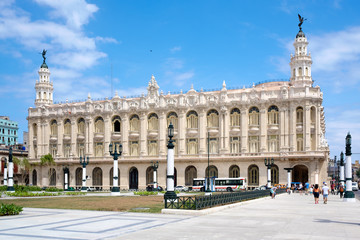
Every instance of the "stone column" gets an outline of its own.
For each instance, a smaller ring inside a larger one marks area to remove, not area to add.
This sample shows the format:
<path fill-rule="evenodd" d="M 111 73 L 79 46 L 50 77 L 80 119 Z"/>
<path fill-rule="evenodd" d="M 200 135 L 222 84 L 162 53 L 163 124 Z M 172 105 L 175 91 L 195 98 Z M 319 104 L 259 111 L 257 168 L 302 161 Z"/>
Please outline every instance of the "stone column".
<path fill-rule="evenodd" d="M 179 122 L 178 131 L 178 153 L 179 155 L 183 155 L 186 154 L 186 133 L 187 129 L 186 122 L 186 116 L 185 111 L 181 110 L 179 115 L 178 124 Z"/>
<path fill-rule="evenodd" d="M 260 152 L 266 152 L 267 150 L 267 111 L 263 106 L 261 110 L 260 108 Z"/>
<path fill-rule="evenodd" d="M 108 157 L 110 156 L 109 151 L 109 145 L 111 141 L 112 128 L 111 123 L 112 125 L 111 120 L 109 115 L 105 115 L 107 116 L 104 116 L 104 157 Z"/>
<path fill-rule="evenodd" d="M 159 134 L 158 139 L 160 139 L 158 144 L 159 150 L 159 155 L 161 156 L 165 156 L 166 154 L 166 137 L 167 125 L 165 112 L 161 112 L 159 118 Z"/>
<path fill-rule="evenodd" d="M 307 105 L 305 108 L 305 118 L 304 131 L 304 135 L 303 137 L 305 141 L 304 145 L 305 147 L 304 149 L 305 151 L 309 151 L 311 148 L 311 138 L 310 134 L 311 128 L 311 121 L 310 106 Z"/>
<path fill-rule="evenodd" d="M 146 117 L 145 113 L 141 113 L 140 120 L 140 156 L 147 156 L 147 124 L 147 115 Z"/>
<path fill-rule="evenodd" d="M 200 140 L 199 141 L 199 154 L 205 154 L 207 151 L 207 146 L 206 142 L 207 138 L 207 124 L 206 113 L 204 109 L 202 109 L 200 110 L 199 119 L 199 124 L 198 124 Z"/>
<path fill-rule="evenodd" d="M 224 117 L 223 126 L 223 132 L 224 132 L 223 136 L 224 140 L 223 138 L 224 143 L 223 148 L 223 153 L 228 153 L 230 152 L 229 141 L 230 143 L 230 138 L 229 134 L 230 130 L 230 115 L 226 108 L 224 108 L 223 111 L 223 119 Z"/>
<path fill-rule="evenodd" d="M 91 117 L 87 117 L 86 120 L 86 150 L 85 154 L 88 154 L 90 156 L 94 156 L 93 151 L 94 153 L 94 142 L 93 144 L 94 138 L 94 132 L 93 119 Z"/>
<path fill-rule="evenodd" d="M 290 151 L 292 152 L 297 150 L 296 137 L 296 107 L 291 105 L 290 105 L 289 122 L 289 143 Z"/>
<path fill-rule="evenodd" d="M 64 124 L 62 119 L 57 119 L 58 130 L 57 143 L 57 157 L 63 157 L 64 155 L 63 139 L 64 131 Z"/>
<path fill-rule="evenodd" d="M 280 145 L 280 150 L 284 150 L 282 149 L 286 148 L 287 142 L 286 144 L 287 134 L 287 130 L 286 125 L 285 127 L 287 121 L 285 121 L 286 117 L 286 108 L 282 107 L 280 108 L 279 117 L 279 123 L 280 137 L 279 141 Z"/>
<path fill-rule="evenodd" d="M 74 119 L 71 119 L 71 151 L 70 156 L 73 157 L 77 156 L 77 150 L 76 152 L 77 145 L 76 147 L 77 139 L 77 127 L 76 118 L 72 118 Z"/>
<path fill-rule="evenodd" d="M 121 136 L 123 148 L 123 151 L 122 156 L 128 156 L 129 147 L 128 143 L 129 129 L 129 121 L 128 116 L 129 115 L 125 114 L 121 117 L 121 122 L 122 126 L 121 131 Z"/>
<path fill-rule="evenodd" d="M 242 108 L 241 111 L 241 152 L 243 153 L 247 153 L 248 151 L 248 108 Z"/>

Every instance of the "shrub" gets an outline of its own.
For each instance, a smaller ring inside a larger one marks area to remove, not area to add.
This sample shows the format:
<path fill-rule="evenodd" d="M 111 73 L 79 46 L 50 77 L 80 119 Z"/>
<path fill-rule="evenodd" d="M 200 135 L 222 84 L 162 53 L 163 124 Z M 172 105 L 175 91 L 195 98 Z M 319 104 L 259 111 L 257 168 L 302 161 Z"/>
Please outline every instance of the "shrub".
<path fill-rule="evenodd" d="M 17 215 L 21 212 L 23 211 L 23 207 L 12 204 L 1 204 L 0 209 L 0 216 L 13 215 Z"/>
<path fill-rule="evenodd" d="M 143 196 L 156 195 L 159 193 L 154 191 L 153 192 L 145 191 L 137 191 L 139 192 L 134 192 L 134 195 L 139 195 Z"/>
<path fill-rule="evenodd" d="M 63 191 L 63 189 L 59 189 L 55 187 L 48 187 L 50 188 L 46 188 L 45 191 L 48 192 L 59 192 Z"/>
<path fill-rule="evenodd" d="M 86 193 L 84 192 L 66 192 L 65 195 L 76 195 L 74 196 L 79 195 L 86 195 Z"/>
<path fill-rule="evenodd" d="M 5 185 L 1 186 L 0 185 L 0 190 L 1 192 L 6 191 L 7 191 L 7 186 Z"/>
<path fill-rule="evenodd" d="M 11 193 L 7 192 L 6 195 L 12 197 L 30 197 L 47 196 L 54 196 L 61 195 L 61 193 L 53 193 L 43 192 L 39 193 L 25 192 L 19 192 Z"/>

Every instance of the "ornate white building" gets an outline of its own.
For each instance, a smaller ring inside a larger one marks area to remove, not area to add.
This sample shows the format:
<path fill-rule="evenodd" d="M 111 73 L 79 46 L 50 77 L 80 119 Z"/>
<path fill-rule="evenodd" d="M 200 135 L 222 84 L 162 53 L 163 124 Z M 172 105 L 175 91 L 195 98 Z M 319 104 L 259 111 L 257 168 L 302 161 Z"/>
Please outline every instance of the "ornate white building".
<path fill-rule="evenodd" d="M 81 187 L 82 168 L 79 162 L 79 156 L 89 156 L 91 162 L 87 167 L 87 185 L 108 190 L 112 185 L 113 160 L 109 153 L 109 143 L 122 144 L 123 148 L 122 155 L 119 159 L 119 185 L 121 189 L 144 189 L 148 183 L 153 183 L 151 162 L 159 161 L 158 176 L 159 185 L 165 187 L 166 183 L 167 126 L 172 122 L 175 128 L 175 184 L 191 186 L 193 177 L 206 177 L 208 162 L 208 134 L 210 157 L 210 175 L 221 177 L 247 177 L 249 186 L 253 187 L 267 184 L 267 169 L 264 163 L 264 158 L 274 158 L 275 164 L 272 168 L 272 183 L 286 184 L 287 180 L 287 173 L 284 168 L 293 167 L 293 181 L 316 183 L 326 179 L 327 175 L 326 169 L 329 150 L 325 137 L 325 126 L 324 113 L 322 105 L 323 95 L 318 86 L 314 87 L 311 72 L 312 59 L 307 50 L 308 41 L 301 29 L 294 40 L 295 53 L 290 60 L 291 76 L 290 81 L 281 81 L 261 83 L 248 88 L 228 90 L 224 82 L 220 91 L 196 91 L 192 88 L 185 93 L 163 95 L 153 75 L 147 87 L 147 95 L 135 98 L 119 97 L 116 93 L 114 98 L 94 101 L 89 95 L 86 102 L 78 102 L 53 104 L 53 88 L 48 67 L 44 61 L 39 71 L 39 79 L 35 84 L 36 93 L 35 108 L 29 108 L 28 124 L 29 132 L 29 154 L 32 162 L 39 162 L 41 156 L 50 153 L 55 158 L 56 166 L 48 167 L 35 166 L 30 175 L 30 183 L 42 186 L 55 185 L 63 188 L 64 180 L 63 166 L 68 166 L 70 170 L 69 179 L 70 186 Z"/>

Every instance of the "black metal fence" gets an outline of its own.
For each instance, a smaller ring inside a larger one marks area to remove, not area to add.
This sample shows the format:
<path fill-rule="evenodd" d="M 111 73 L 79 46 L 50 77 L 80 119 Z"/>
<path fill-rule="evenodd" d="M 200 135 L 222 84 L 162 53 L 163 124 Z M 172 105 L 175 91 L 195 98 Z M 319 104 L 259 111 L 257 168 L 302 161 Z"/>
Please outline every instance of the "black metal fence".
<path fill-rule="evenodd" d="M 258 191 L 250 191 L 230 193 L 212 194 L 214 195 L 196 196 L 178 197 L 175 199 L 165 199 L 165 208 L 178 209 L 198 210 L 212 207 L 222 205 L 249 200 L 263 197 L 270 196 L 270 190 L 262 190 Z M 279 189 L 275 192 L 278 194 L 285 193 L 287 189 Z"/>

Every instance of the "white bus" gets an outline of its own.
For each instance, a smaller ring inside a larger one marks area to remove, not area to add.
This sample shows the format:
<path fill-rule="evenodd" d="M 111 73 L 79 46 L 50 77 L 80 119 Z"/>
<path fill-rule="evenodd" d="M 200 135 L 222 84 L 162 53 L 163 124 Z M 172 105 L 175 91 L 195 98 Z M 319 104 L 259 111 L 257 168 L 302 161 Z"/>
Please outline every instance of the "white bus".
<path fill-rule="evenodd" d="M 213 191 L 226 191 L 230 192 L 235 191 L 245 190 L 247 189 L 247 185 L 246 178 L 242 177 L 238 177 L 240 178 L 211 178 L 210 183 L 210 189 Z M 196 178 L 194 179 L 193 180 L 193 185 L 192 190 L 195 191 L 205 191 L 206 187 L 206 182 L 205 178 Z"/>

